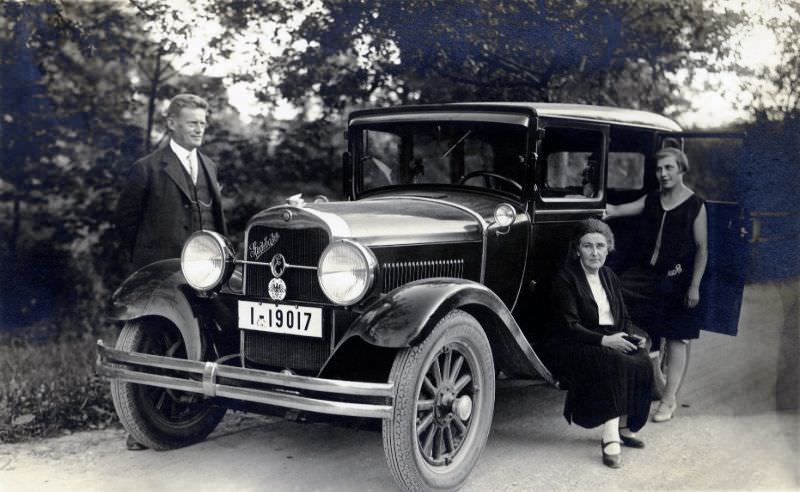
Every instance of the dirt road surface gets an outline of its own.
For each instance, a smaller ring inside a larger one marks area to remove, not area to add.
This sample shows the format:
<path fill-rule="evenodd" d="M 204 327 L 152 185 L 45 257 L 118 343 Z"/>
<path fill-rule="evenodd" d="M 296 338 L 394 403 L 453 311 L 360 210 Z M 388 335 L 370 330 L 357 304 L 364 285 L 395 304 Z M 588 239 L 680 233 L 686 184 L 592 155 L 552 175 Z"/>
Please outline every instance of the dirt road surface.
<path fill-rule="evenodd" d="M 647 443 L 645 450 L 623 449 L 623 468 L 614 471 L 601 465 L 598 431 L 569 426 L 561 415 L 564 392 L 525 381 L 499 381 L 493 427 L 486 451 L 463 490 L 472 491 L 595 490 L 800 490 L 800 420 L 798 416 L 798 361 L 800 354 L 798 319 L 799 281 L 748 286 L 737 338 L 705 332 L 692 348 L 692 363 L 675 420 L 661 424 L 648 424 L 640 435 Z M 123 431 L 118 429 L 82 433 L 26 443 L 0 445 L 0 491 L 272 491 L 397 490 L 384 461 L 380 432 L 373 429 L 318 423 L 297 423 L 275 418 L 230 412 L 218 430 L 204 443 L 169 452 L 125 451 Z"/>

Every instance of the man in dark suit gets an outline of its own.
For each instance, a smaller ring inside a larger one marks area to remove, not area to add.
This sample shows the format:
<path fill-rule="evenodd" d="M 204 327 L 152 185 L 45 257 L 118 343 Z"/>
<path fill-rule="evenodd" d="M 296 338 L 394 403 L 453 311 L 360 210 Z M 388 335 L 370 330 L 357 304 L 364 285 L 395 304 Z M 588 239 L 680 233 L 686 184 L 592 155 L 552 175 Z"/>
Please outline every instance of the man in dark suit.
<path fill-rule="evenodd" d="M 193 232 L 203 229 L 226 233 L 226 226 L 221 204 L 220 188 L 217 178 L 217 165 L 207 156 L 198 151 L 204 136 L 208 103 L 202 98 L 192 94 L 179 94 L 172 99 L 167 111 L 167 126 L 170 132 L 170 142 L 134 163 L 117 205 L 116 224 L 123 246 L 130 254 L 132 272 L 157 260 L 180 257 L 184 242 Z"/>
<path fill-rule="evenodd" d="M 194 232 L 203 229 L 227 234 L 221 203 L 220 187 L 217 178 L 217 165 L 207 156 L 197 150 L 202 143 L 206 127 L 207 102 L 199 96 L 181 93 L 172 99 L 167 111 L 167 126 L 170 132 L 170 142 L 134 163 L 117 205 L 116 224 L 123 247 L 130 255 L 131 272 L 156 261 L 180 257 L 185 240 Z M 138 450 L 146 448 L 129 435 L 125 444 L 129 450 Z"/>

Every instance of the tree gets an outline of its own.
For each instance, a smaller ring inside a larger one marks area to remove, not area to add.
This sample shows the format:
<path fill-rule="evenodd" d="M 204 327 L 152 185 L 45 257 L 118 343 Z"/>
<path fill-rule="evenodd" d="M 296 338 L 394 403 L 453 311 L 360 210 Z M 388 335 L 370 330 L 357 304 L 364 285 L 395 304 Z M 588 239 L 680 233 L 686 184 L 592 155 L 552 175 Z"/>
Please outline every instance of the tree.
<path fill-rule="evenodd" d="M 700 0 L 654 1 L 616 0 L 597 2 L 459 0 L 455 1 L 411 0 L 402 2 L 375 0 L 356 2 L 326 0 L 320 9 L 308 9 L 305 19 L 295 27 L 288 27 L 292 39 L 284 53 L 271 60 L 271 68 L 279 74 L 281 94 L 298 104 L 313 96 L 320 98 L 326 116 L 337 113 L 349 105 L 418 102 L 444 102 L 460 100 L 533 100 L 607 104 L 661 111 L 675 104 L 682 104 L 678 83 L 671 75 L 699 67 L 717 69 L 724 59 L 726 42 L 739 16 L 730 12 L 718 13 L 708 10 Z M 222 7 L 216 11 L 231 33 L 274 13 L 274 8 L 265 13 L 254 7 L 260 2 L 245 1 L 240 15 Z"/>
<path fill-rule="evenodd" d="M 3 319 L 10 324 L 24 324 L 38 313 L 53 314 L 49 306 L 70 304 L 58 300 L 58 287 L 53 280 L 60 273 L 68 277 L 76 272 L 63 259 L 88 248 L 93 235 L 97 235 L 107 223 L 103 213 L 113 192 L 104 186 L 111 174 L 109 167 L 121 153 L 138 144 L 136 137 L 124 124 L 112 125 L 108 121 L 127 110 L 125 73 L 117 70 L 118 58 L 95 47 L 106 45 L 85 37 L 85 31 L 70 19 L 62 6 L 51 2 L 28 4 L 6 2 L 1 6 L 0 43 L 3 76 L 0 82 L 0 111 L 3 123 L 0 145 L 3 161 L 0 171 L 0 206 L 10 212 L 1 224 L 5 240 L 2 250 Z M 100 23 L 112 14 L 97 12 L 97 16 L 88 18 Z"/>
<path fill-rule="evenodd" d="M 796 2 L 783 2 L 767 16 L 763 16 L 758 20 L 764 25 L 769 26 L 779 43 L 777 63 L 764 67 L 744 85 L 744 89 L 753 94 L 754 98 L 752 110 L 757 120 L 781 120 L 785 118 L 800 118 L 800 46 L 797 41 L 800 36 L 800 4 Z"/>
<path fill-rule="evenodd" d="M 32 3 L 3 2 L 0 6 L 0 51 L 3 75 L 0 79 L 0 156 L 0 209 L 9 212 L 0 217 L 0 272 L 2 320 L 5 326 L 25 325 L 42 318 L 81 318 L 78 328 L 92 325 L 99 319 L 110 289 L 117 286 L 122 275 L 111 220 L 118 189 L 130 163 L 149 148 L 152 131 L 157 125 L 155 110 L 162 101 L 187 88 L 203 88 L 217 102 L 224 98 L 225 88 L 218 79 L 179 76 L 167 61 L 179 48 L 159 42 L 152 33 L 156 29 L 135 10 L 118 6 L 117 2 L 65 2 L 45 1 Z"/>

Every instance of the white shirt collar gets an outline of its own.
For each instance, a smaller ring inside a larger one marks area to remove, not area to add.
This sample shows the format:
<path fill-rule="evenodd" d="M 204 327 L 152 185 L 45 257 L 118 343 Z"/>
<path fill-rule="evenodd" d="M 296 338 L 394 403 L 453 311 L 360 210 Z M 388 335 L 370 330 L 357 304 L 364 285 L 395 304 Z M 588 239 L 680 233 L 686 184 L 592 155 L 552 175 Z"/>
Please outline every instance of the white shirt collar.
<path fill-rule="evenodd" d="M 189 155 L 192 155 L 194 157 L 194 161 L 199 163 L 199 160 L 197 158 L 197 148 L 191 150 L 187 149 L 179 144 L 173 139 L 171 137 L 169 144 L 172 150 L 176 155 L 188 174 L 191 176 L 192 175 L 191 168 L 191 164 L 189 160 Z"/>
<path fill-rule="evenodd" d="M 173 139 L 171 137 L 170 142 L 170 146 L 174 153 L 183 160 L 185 158 L 190 154 L 194 154 L 195 158 L 197 152 L 196 148 L 191 150 L 187 149 L 179 144 Z"/>

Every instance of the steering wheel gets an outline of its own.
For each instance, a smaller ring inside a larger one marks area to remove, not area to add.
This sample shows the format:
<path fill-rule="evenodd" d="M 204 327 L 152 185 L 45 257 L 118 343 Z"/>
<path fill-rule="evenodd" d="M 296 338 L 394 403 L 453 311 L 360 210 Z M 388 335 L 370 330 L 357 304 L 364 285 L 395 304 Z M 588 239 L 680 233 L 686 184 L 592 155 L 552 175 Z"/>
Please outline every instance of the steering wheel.
<path fill-rule="evenodd" d="M 523 189 L 521 185 L 512 179 L 502 175 L 493 172 L 482 170 L 478 170 L 469 173 L 461 177 L 458 184 L 463 184 L 467 181 L 476 177 L 482 176 L 502 181 L 510 185 L 514 188 L 521 193 Z"/>

